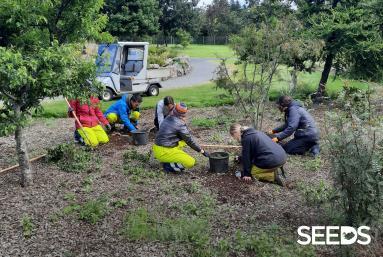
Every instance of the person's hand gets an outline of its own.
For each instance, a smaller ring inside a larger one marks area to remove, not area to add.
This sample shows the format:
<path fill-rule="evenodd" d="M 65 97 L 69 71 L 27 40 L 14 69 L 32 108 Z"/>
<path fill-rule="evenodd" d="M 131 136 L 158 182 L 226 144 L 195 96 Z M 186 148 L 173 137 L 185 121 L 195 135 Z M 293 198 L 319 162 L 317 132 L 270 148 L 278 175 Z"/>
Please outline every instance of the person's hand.
<path fill-rule="evenodd" d="M 273 130 L 269 130 L 268 133 L 269 134 L 271 135 L 275 133 L 274 132 Z"/>
<path fill-rule="evenodd" d="M 202 149 L 201 152 L 205 157 L 209 158 L 210 154 Z"/>
<path fill-rule="evenodd" d="M 241 156 L 235 156 L 234 158 L 234 162 L 238 164 L 242 163 L 241 162 L 241 158 L 242 160 Z"/>
<path fill-rule="evenodd" d="M 110 124 L 109 123 L 105 125 L 106 131 L 109 131 L 107 132 L 111 131 L 112 128 Z"/>
<path fill-rule="evenodd" d="M 241 178 L 243 179 L 243 180 L 247 182 L 249 182 L 253 179 L 249 176 L 245 176 Z"/>
<path fill-rule="evenodd" d="M 273 137 L 275 138 L 272 138 L 272 141 L 276 143 L 279 141 L 277 137 Z"/>
<path fill-rule="evenodd" d="M 73 112 L 74 111 L 72 107 L 68 107 L 68 112 Z"/>

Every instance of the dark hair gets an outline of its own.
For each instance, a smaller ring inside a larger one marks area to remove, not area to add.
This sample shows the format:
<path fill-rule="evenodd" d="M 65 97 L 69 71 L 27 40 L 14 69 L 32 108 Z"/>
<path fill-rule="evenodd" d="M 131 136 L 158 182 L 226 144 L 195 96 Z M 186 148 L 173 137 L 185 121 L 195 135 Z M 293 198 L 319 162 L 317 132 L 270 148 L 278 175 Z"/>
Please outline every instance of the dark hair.
<path fill-rule="evenodd" d="M 163 100 L 164 100 L 164 105 L 167 106 L 170 104 L 174 105 L 174 101 L 173 97 L 169 96 L 165 96 Z"/>
<path fill-rule="evenodd" d="M 278 105 L 284 107 L 288 107 L 291 103 L 294 100 L 289 96 L 284 95 L 284 96 L 279 97 L 278 101 L 277 102 Z"/>
<path fill-rule="evenodd" d="M 142 98 L 140 94 L 133 94 L 131 98 L 129 99 L 132 101 L 142 103 Z"/>

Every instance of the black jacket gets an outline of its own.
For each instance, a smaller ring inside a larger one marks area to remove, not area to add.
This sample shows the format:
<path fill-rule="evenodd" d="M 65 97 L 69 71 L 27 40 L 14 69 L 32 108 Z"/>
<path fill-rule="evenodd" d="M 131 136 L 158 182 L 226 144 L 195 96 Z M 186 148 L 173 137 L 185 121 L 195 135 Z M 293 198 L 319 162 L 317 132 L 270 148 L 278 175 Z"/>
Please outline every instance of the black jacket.
<path fill-rule="evenodd" d="M 200 147 L 194 140 L 191 136 L 187 127 L 184 121 L 183 121 L 177 117 L 170 115 L 165 118 L 161 124 L 161 125 L 155 139 L 155 144 L 159 146 L 170 147 L 176 147 L 179 141 L 184 140 L 187 144 L 189 146 L 196 151 L 198 152 L 202 151 Z"/>
<path fill-rule="evenodd" d="M 283 148 L 278 144 L 272 141 L 270 137 L 263 133 L 252 128 L 249 128 L 242 133 L 241 140 L 242 148 L 243 176 L 251 176 L 251 171 L 253 164 L 259 168 L 268 169 L 277 167 L 284 164 L 286 162 L 287 156 Z"/>
<path fill-rule="evenodd" d="M 311 139 L 314 141 L 319 140 L 319 131 L 316 126 L 315 122 L 311 115 L 304 109 L 300 103 L 293 101 L 285 111 L 285 124 L 272 130 L 276 133 L 277 140 L 282 140 L 288 137 L 294 133 L 294 138 L 302 138 L 306 137 L 307 139 Z"/>

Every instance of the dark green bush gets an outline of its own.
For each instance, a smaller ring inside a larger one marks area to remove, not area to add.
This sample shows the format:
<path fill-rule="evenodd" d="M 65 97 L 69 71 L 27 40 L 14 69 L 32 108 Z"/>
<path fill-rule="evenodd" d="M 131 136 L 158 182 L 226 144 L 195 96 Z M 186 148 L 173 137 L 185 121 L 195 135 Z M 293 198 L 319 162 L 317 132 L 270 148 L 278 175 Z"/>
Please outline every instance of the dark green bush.
<path fill-rule="evenodd" d="M 100 159 L 94 156 L 90 148 L 85 148 L 78 146 L 74 144 L 68 144 L 61 144 L 53 148 L 49 149 L 47 157 L 49 161 L 56 163 L 58 167 L 62 170 L 66 172 L 75 173 L 87 172 L 98 171 L 100 168 Z"/>

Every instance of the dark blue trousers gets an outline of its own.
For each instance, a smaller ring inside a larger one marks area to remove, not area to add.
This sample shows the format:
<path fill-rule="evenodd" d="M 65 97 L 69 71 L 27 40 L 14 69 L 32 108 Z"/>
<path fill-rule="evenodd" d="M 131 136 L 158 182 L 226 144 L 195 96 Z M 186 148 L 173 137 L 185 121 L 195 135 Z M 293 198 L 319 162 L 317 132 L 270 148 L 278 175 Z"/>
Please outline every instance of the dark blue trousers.
<path fill-rule="evenodd" d="M 309 151 L 315 156 L 319 154 L 319 147 L 318 140 L 310 138 L 294 138 L 282 146 L 286 152 L 287 154 L 294 155 L 304 155 L 307 151 L 311 150 Z"/>

